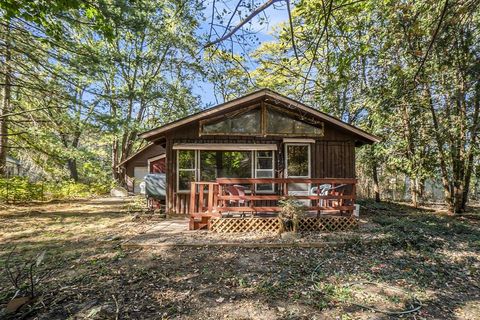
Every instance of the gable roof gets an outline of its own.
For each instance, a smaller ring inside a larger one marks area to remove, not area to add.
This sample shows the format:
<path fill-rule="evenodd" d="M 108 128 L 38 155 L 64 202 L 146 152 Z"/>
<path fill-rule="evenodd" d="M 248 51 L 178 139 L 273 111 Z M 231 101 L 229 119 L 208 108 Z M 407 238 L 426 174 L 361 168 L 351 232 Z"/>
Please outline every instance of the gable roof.
<path fill-rule="evenodd" d="M 337 118 L 315 109 L 293 99 L 287 97 L 268 89 L 261 89 L 259 90 L 238 98 L 218 105 L 191 115 L 180 119 L 157 128 L 141 133 L 138 137 L 153 141 L 155 137 L 175 128 L 216 114 L 217 113 L 223 112 L 240 104 L 246 103 L 264 98 L 264 99 L 268 98 L 279 101 L 309 113 L 332 124 L 340 127 L 347 131 L 360 137 L 365 141 L 371 143 L 380 142 L 380 138 L 365 131 L 357 127 L 347 123 Z"/>
<path fill-rule="evenodd" d="M 136 152 L 121 162 L 116 166 L 117 168 L 124 165 L 125 164 L 139 155 L 151 147 L 155 145 L 154 143 L 150 142 L 145 146 L 140 149 Z M 165 150 L 163 150 L 160 154 L 160 155 L 165 154 Z"/>

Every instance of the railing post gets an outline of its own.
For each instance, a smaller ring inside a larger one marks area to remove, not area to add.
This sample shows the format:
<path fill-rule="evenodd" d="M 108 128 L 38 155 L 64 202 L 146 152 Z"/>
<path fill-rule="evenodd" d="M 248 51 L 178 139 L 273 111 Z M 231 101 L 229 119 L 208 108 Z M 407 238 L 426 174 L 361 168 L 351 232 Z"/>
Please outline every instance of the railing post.
<path fill-rule="evenodd" d="M 198 207 L 198 211 L 196 212 L 203 212 L 204 210 L 204 184 L 199 184 L 199 194 Z"/>
<path fill-rule="evenodd" d="M 213 198 L 213 211 L 216 212 L 217 212 L 218 205 L 218 201 L 219 185 L 215 183 L 214 185 Z"/>
<path fill-rule="evenodd" d="M 353 183 L 352 188 L 352 203 L 351 205 L 355 207 L 356 199 L 356 185 L 357 181 L 356 179 Z M 352 210 L 351 215 L 353 215 L 353 211 Z"/>
<path fill-rule="evenodd" d="M 213 205 L 213 192 L 214 194 L 213 188 L 214 184 L 213 183 L 209 183 L 208 186 L 208 213 L 212 213 Z"/>
<path fill-rule="evenodd" d="M 195 182 L 191 182 L 190 199 L 190 203 L 189 210 L 190 214 L 191 214 L 195 213 L 195 209 L 196 191 L 196 187 Z"/>

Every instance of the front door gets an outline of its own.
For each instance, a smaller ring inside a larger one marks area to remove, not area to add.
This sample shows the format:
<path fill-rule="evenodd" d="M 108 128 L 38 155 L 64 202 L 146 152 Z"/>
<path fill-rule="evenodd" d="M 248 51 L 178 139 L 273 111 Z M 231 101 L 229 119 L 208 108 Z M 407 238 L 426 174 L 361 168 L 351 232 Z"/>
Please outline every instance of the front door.
<path fill-rule="evenodd" d="M 149 161 L 149 172 L 152 173 L 166 173 L 166 164 L 165 162 L 166 158 L 164 157 L 162 158 L 151 161 Z"/>
<path fill-rule="evenodd" d="M 310 144 L 285 144 L 285 176 L 288 178 L 303 178 L 307 179 L 311 177 L 311 165 Z M 288 194 L 293 195 L 309 195 L 310 183 L 292 183 L 288 185 Z M 305 205 L 310 205 L 309 201 L 305 199 Z"/>

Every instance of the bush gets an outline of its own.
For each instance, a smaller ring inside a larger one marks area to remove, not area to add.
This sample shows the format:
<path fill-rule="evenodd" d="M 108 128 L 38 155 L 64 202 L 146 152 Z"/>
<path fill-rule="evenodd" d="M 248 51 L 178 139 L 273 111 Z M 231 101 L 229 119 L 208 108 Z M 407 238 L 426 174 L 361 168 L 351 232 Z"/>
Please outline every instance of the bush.
<path fill-rule="evenodd" d="M 296 232 L 298 229 L 298 224 L 300 219 L 304 217 L 305 213 L 305 206 L 299 201 L 293 198 L 285 198 L 279 201 L 281 209 L 279 216 L 283 222 L 283 231 L 292 231 Z"/>
<path fill-rule="evenodd" d="M 91 197 L 108 193 L 113 184 L 109 182 L 105 183 L 98 183 L 86 184 L 75 182 L 70 180 L 57 182 L 47 181 L 32 182 L 24 177 L 16 177 L 8 179 L 0 179 L 0 201 L 7 202 L 25 202 L 35 200 L 43 201 L 48 200 L 73 199 Z"/>

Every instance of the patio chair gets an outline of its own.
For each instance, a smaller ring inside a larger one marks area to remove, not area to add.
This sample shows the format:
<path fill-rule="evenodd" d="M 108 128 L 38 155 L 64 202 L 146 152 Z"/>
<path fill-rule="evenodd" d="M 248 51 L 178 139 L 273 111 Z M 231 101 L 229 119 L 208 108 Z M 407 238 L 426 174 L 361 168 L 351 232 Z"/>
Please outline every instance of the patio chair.
<path fill-rule="evenodd" d="M 246 187 L 241 185 L 231 185 L 226 188 L 226 192 L 231 196 L 239 196 L 240 198 L 245 196 L 245 191 Z M 246 200 L 244 199 L 241 199 L 237 200 L 229 200 L 229 205 L 237 206 L 239 207 L 246 206 Z M 240 212 L 241 216 L 243 217 L 245 216 L 245 212 Z"/>
<path fill-rule="evenodd" d="M 330 189 L 329 192 L 330 195 L 338 196 L 342 196 L 345 194 L 347 187 L 347 185 L 346 184 L 342 184 Z M 342 199 L 336 199 L 338 200 L 332 199 L 330 204 L 332 207 L 335 206 L 343 206 L 344 204 L 344 200 Z M 343 210 L 339 210 L 341 215 L 343 215 L 344 211 Z"/>
<path fill-rule="evenodd" d="M 311 188 L 310 193 L 312 195 L 316 195 L 325 196 L 329 193 L 328 192 L 332 187 L 332 185 L 330 184 L 323 184 L 316 187 Z M 318 206 L 323 206 L 324 202 L 324 199 L 320 199 L 318 202 Z"/>
<path fill-rule="evenodd" d="M 322 196 L 333 195 L 343 196 L 346 189 L 347 184 L 342 184 L 334 187 L 330 184 L 323 184 L 318 187 L 319 188 L 315 187 L 311 189 L 311 194 L 318 195 Z M 320 199 L 318 202 L 318 206 L 321 207 L 326 206 L 331 207 L 335 206 L 342 205 L 343 199 L 338 200 L 332 199 Z M 317 218 L 321 212 L 317 211 Z"/>

